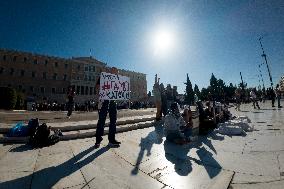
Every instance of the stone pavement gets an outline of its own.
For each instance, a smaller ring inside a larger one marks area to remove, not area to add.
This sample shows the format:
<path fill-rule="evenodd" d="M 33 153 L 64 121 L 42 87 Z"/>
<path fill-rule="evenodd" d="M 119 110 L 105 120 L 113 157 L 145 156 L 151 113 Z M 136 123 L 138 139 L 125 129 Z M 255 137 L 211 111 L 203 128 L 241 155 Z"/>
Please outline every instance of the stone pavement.
<path fill-rule="evenodd" d="M 94 149 L 95 138 L 82 139 L 67 141 L 62 141 L 52 146 L 39 149 L 32 149 L 28 146 L 22 144 L 8 145 L 0 145 L 0 188 L 93 188 L 176 188 L 232 188 L 236 189 L 249 188 L 284 188 L 284 109 L 270 108 L 268 103 L 263 105 L 261 110 L 254 110 L 250 104 L 241 106 L 242 112 L 231 111 L 235 114 L 248 116 L 257 130 L 249 133 L 245 136 L 225 136 L 213 133 L 207 136 L 199 137 L 198 141 L 189 145 L 180 146 L 167 142 L 163 136 L 163 128 L 159 126 L 116 134 L 118 140 L 122 141 L 120 148 L 108 148 L 106 136 L 102 143 L 102 148 Z"/>

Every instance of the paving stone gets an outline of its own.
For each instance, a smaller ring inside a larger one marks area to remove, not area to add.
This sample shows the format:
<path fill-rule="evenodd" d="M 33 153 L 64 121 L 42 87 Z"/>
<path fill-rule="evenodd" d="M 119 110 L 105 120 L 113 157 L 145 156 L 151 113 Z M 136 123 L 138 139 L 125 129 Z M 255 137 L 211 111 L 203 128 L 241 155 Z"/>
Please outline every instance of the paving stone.
<path fill-rule="evenodd" d="M 205 153 L 205 155 L 200 156 L 201 160 L 201 162 L 215 167 L 221 167 L 224 169 L 233 171 L 241 173 L 245 173 L 255 175 L 262 175 L 274 177 L 279 177 L 279 168 L 277 158 L 277 154 L 273 153 L 261 153 L 243 154 L 228 152 L 221 152 L 216 155 L 211 153 Z M 197 152 L 198 154 L 203 152 Z"/>
<path fill-rule="evenodd" d="M 230 187 L 230 189 L 269 189 L 267 188 L 272 189 L 283 189 L 284 184 L 284 180 L 282 180 L 280 181 L 259 183 L 251 184 L 253 183 L 247 184 L 232 184 Z"/>
<path fill-rule="evenodd" d="M 39 154 L 44 155 L 56 154 L 61 153 L 72 153 L 69 143 L 66 141 L 59 141 L 59 142 L 53 145 L 41 148 L 40 149 Z"/>
<path fill-rule="evenodd" d="M 9 151 L 10 147 L 11 149 L 13 145 L 5 144 L 0 144 L 0 160 L 1 158 L 1 157 L 5 155 L 5 153 Z"/>
<path fill-rule="evenodd" d="M 167 185 L 176 189 L 189 188 L 212 188 L 227 189 L 233 175 L 233 172 L 227 171 L 225 171 L 221 169 L 214 168 L 209 166 L 205 166 L 199 165 L 193 162 L 189 163 L 191 164 L 186 166 L 186 162 L 181 162 L 181 164 L 177 166 L 176 166 L 175 170 L 170 172 L 166 169 L 162 171 L 155 176 L 156 179 Z"/>
<path fill-rule="evenodd" d="M 255 136 L 255 140 L 252 141 L 252 143 L 249 143 L 248 146 L 252 148 L 250 149 L 253 151 L 261 151 L 259 152 L 266 151 L 274 152 L 280 151 L 284 151 L 284 136 L 266 136 L 258 135 L 260 136 Z"/>
<path fill-rule="evenodd" d="M 59 154 L 43 155 L 39 154 L 35 169 L 33 177 L 31 188 L 37 189 L 38 188 L 64 188 L 69 187 L 86 184 L 82 174 L 77 164 L 77 159 L 80 157 L 73 157 L 73 154 L 67 153 L 57 153 Z"/>
<path fill-rule="evenodd" d="M 38 150 L 30 150 L 30 149 L 26 151 L 10 151 L 5 154 L 0 160 L 0 174 L 2 174 L 8 172 L 25 172 L 23 171 L 31 172 L 33 171 L 36 161 L 38 153 Z"/>
<path fill-rule="evenodd" d="M 3 189 L 15 189 L 19 188 L 24 189 L 29 189 L 30 187 L 33 172 L 7 172 L 3 173 L 0 173 L 0 188 Z"/>
<path fill-rule="evenodd" d="M 284 179 L 284 152 L 279 152 L 278 155 L 279 167 L 280 171 L 280 175 L 281 179 Z"/>
<path fill-rule="evenodd" d="M 106 147 L 103 147 L 94 152 L 88 157 L 87 157 L 85 161 L 90 162 L 92 163 L 85 164 L 84 162 L 80 162 L 86 165 L 81 167 L 81 169 L 84 176 L 89 184 L 90 188 L 116 188 L 114 189 L 121 188 L 144 188 L 162 188 L 164 185 L 145 174 L 141 173 L 136 175 L 131 175 L 131 171 L 132 171 L 134 167 L 124 160 L 117 156 Z"/>
<path fill-rule="evenodd" d="M 260 176 L 256 175 L 241 173 L 235 173 L 235 174 L 232 181 L 233 184 L 239 184 L 248 183 L 253 182 L 251 183 L 258 182 L 269 182 L 279 180 L 280 178 L 279 176 L 275 176 L 275 177 L 264 175 Z"/>

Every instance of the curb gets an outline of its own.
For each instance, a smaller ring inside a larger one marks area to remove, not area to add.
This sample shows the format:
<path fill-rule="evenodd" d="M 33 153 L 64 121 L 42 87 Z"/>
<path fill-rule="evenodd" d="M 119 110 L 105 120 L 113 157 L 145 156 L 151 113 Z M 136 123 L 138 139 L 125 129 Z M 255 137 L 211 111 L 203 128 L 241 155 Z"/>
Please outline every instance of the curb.
<path fill-rule="evenodd" d="M 89 124 L 85 125 L 81 125 L 58 127 L 51 127 L 54 129 L 59 129 L 64 132 L 65 131 L 71 131 L 82 130 L 93 129 L 97 127 L 97 125 L 95 124 Z M 131 124 L 135 124 L 140 122 L 151 121 L 155 120 L 155 117 L 145 117 L 147 118 L 136 119 L 132 119 L 121 121 L 117 121 L 116 125 L 118 126 L 120 125 Z M 4 134 L 10 132 L 8 131 L 12 128 L 10 127 L 0 127 L 0 133 Z M 110 126 L 109 125 L 109 122 L 107 122 L 105 126 L 106 127 Z"/>
<path fill-rule="evenodd" d="M 133 125 L 127 124 L 126 125 L 122 127 L 118 127 L 116 133 L 128 132 L 129 131 L 146 128 L 151 127 L 154 125 L 155 121 L 146 121 L 143 123 Z M 85 138 L 94 137 L 96 133 L 96 131 L 92 131 L 88 132 L 80 133 L 81 132 L 70 134 L 64 135 L 60 137 L 60 141 L 63 141 L 75 139 L 80 139 Z M 29 139 L 29 137 L 0 137 L 0 143 L 27 143 Z M 107 129 L 104 133 L 104 135 L 106 135 L 108 134 L 108 130 Z"/>

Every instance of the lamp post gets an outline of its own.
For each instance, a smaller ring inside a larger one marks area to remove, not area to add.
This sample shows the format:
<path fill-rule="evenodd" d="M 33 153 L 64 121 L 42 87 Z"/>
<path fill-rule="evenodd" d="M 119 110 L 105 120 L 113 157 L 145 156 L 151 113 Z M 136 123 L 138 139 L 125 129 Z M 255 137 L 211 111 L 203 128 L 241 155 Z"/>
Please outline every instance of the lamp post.
<path fill-rule="evenodd" d="M 268 64 L 267 59 L 267 55 L 265 54 L 261 40 L 263 37 L 260 37 L 259 40 L 262 51 L 262 55 L 260 56 L 264 57 L 264 58 L 267 68 L 269 75 L 271 87 L 273 90 L 273 83 L 271 74 Z"/>

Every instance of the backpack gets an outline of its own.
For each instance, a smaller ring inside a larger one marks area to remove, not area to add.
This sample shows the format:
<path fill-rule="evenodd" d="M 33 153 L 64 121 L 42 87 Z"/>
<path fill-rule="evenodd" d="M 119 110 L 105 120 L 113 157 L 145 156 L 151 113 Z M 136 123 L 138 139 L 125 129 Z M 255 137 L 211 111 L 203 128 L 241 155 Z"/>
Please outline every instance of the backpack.
<path fill-rule="evenodd" d="M 35 132 L 30 138 L 30 143 L 35 146 L 44 146 L 48 145 L 48 140 L 50 133 L 50 128 L 47 127 L 46 123 L 44 123 L 42 124 L 36 128 Z"/>
<path fill-rule="evenodd" d="M 33 119 L 30 119 L 28 123 L 28 127 L 27 125 L 28 129 L 28 136 L 30 136 L 30 137 L 34 135 L 36 131 L 36 130 L 39 126 L 39 119 L 37 118 Z"/>

